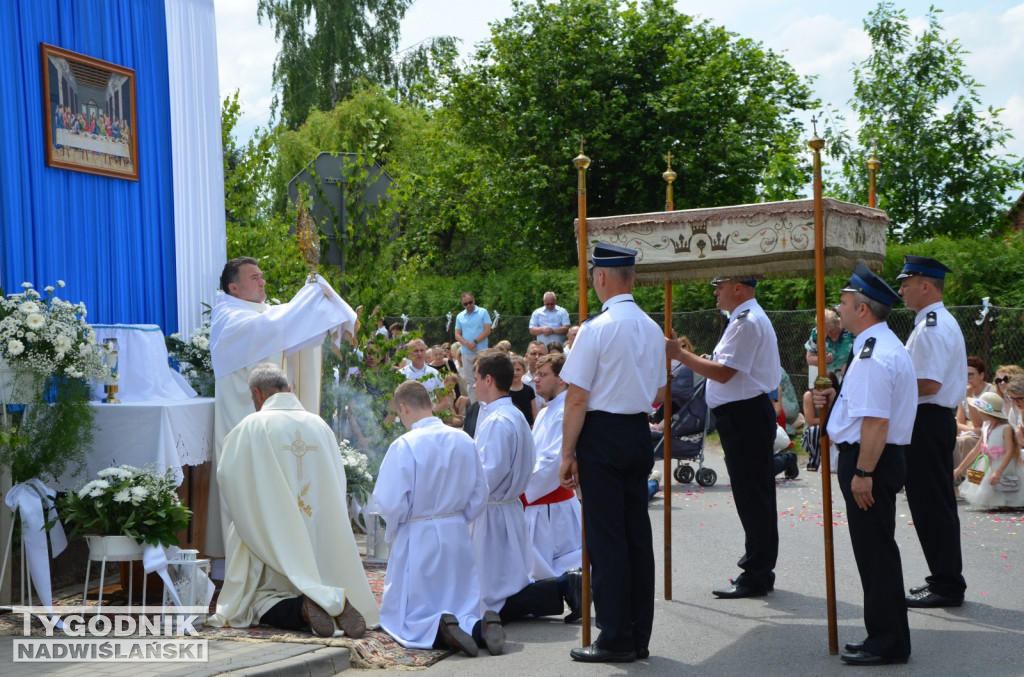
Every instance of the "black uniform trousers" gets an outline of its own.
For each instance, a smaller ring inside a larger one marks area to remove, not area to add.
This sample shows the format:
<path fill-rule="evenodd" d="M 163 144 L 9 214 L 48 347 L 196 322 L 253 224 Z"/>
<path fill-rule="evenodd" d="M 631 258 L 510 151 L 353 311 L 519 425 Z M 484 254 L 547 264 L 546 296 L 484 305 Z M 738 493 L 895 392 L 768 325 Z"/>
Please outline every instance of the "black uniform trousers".
<path fill-rule="evenodd" d="M 715 416 L 738 515 L 745 533 L 745 552 L 737 564 L 744 571 L 733 583 L 757 590 L 773 589 L 779 542 L 773 458 L 777 423 L 773 406 L 767 394 L 753 398 L 724 404 L 713 409 Z"/>
<path fill-rule="evenodd" d="M 864 619 L 867 635 L 863 650 L 873 654 L 899 660 L 908 658 L 911 652 L 910 635 L 900 553 L 895 538 L 896 495 L 902 486 L 906 472 L 905 447 L 887 444 L 876 466 L 872 480 L 872 495 L 875 503 L 867 510 L 860 509 L 852 495 L 851 486 L 859 456 L 859 444 L 839 444 L 838 481 L 846 502 L 850 538 L 864 594 Z"/>
<path fill-rule="evenodd" d="M 288 630 L 308 629 L 309 625 L 302 616 L 302 609 L 305 596 L 301 595 L 297 597 L 281 600 L 260 617 L 261 624 Z"/>
<path fill-rule="evenodd" d="M 597 621 L 601 631 L 596 643 L 602 648 L 611 651 L 643 650 L 648 648 L 653 625 L 655 572 L 651 525 L 648 510 L 647 481 L 653 466 L 653 448 L 646 414 L 621 415 L 588 410 L 576 447 L 587 549 L 592 567 L 591 583 Z"/>
<path fill-rule="evenodd" d="M 564 609 L 563 596 L 559 587 L 559 578 L 554 577 L 533 582 L 518 592 L 507 598 L 499 614 L 502 624 L 529 617 L 538 617 L 561 614 Z"/>
<path fill-rule="evenodd" d="M 962 574 L 962 557 L 960 539 L 960 525 L 953 483 L 953 454 L 956 438 L 956 421 L 952 410 L 935 404 L 920 404 L 917 409 L 911 444 L 907 453 L 906 466 L 906 494 L 915 526 L 930 573 L 925 579 L 932 592 L 948 597 L 963 598 L 967 584 Z"/>

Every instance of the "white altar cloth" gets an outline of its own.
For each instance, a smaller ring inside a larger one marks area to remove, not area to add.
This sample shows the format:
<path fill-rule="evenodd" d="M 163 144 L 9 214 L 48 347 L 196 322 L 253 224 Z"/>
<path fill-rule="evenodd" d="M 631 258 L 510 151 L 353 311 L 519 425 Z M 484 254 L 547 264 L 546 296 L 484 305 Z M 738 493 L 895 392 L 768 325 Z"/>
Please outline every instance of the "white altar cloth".
<path fill-rule="evenodd" d="M 108 339 L 116 339 L 118 343 L 118 361 L 119 387 L 118 398 L 123 402 L 150 402 L 160 400 L 184 400 L 197 395 L 185 379 L 168 365 L 168 353 L 162 329 L 158 325 L 94 324 L 93 328 L 100 343 Z M 95 392 L 95 399 L 103 399 L 103 387 L 100 383 Z"/>
<path fill-rule="evenodd" d="M 74 490 L 86 481 L 95 478 L 97 472 L 107 467 L 125 464 L 141 468 L 152 465 L 159 469 L 171 469 L 178 484 L 183 480 L 182 466 L 201 464 L 212 459 L 214 398 L 193 398 L 185 400 L 162 400 L 116 404 L 92 403 L 96 410 L 92 446 L 86 453 L 85 465 L 78 477 L 70 477 L 66 474 L 55 481 L 57 490 Z"/>

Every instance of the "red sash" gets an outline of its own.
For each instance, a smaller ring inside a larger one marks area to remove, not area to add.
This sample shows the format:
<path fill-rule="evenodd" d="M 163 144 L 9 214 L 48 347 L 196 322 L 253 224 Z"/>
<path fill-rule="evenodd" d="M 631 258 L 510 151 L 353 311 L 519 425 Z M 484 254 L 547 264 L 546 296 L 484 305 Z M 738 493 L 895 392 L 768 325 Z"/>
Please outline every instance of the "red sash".
<path fill-rule="evenodd" d="M 560 486 L 555 490 L 531 503 L 527 502 L 524 494 L 519 497 L 524 506 L 532 506 L 557 503 L 572 499 L 576 496 L 573 491 Z"/>

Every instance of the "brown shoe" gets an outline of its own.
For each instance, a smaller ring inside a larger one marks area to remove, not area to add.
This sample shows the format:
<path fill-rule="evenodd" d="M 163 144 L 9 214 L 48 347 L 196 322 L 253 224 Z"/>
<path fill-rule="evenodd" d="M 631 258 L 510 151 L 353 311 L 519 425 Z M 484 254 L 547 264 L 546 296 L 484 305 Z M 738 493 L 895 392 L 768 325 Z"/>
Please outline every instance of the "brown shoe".
<path fill-rule="evenodd" d="M 446 613 L 441 616 L 438 629 L 441 636 L 449 648 L 453 651 L 460 651 L 467 656 L 475 658 L 478 654 L 478 648 L 476 644 L 469 634 L 462 630 L 458 623 L 457 618 L 452 614 Z"/>
<path fill-rule="evenodd" d="M 351 605 L 347 598 L 342 613 L 336 616 L 334 620 L 339 628 L 345 633 L 345 635 L 354 639 L 359 639 L 363 637 L 366 631 L 366 624 L 363 615 Z"/>
<path fill-rule="evenodd" d="M 333 637 L 335 630 L 335 626 L 334 619 L 318 604 L 308 597 L 304 597 L 302 607 L 302 616 L 304 621 L 308 623 L 313 633 L 321 637 Z"/>

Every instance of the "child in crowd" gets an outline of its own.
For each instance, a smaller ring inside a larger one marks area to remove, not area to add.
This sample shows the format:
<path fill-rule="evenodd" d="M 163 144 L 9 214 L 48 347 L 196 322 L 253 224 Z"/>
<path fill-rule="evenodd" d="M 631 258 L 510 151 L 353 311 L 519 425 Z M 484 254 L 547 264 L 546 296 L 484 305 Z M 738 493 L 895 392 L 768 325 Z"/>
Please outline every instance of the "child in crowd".
<path fill-rule="evenodd" d="M 513 381 L 510 390 L 510 395 L 512 402 L 523 414 L 532 429 L 537 410 L 536 403 L 536 394 L 532 386 L 524 384 L 522 380 L 527 368 L 525 359 L 518 355 L 511 355 L 514 372 Z"/>
<path fill-rule="evenodd" d="M 985 470 L 984 476 L 978 484 L 971 481 L 961 484 L 961 493 L 969 504 L 980 509 L 1024 506 L 1024 489 L 1021 485 L 1018 466 L 1019 451 L 1011 427 L 1006 423 L 1007 416 L 1003 408 L 1003 398 L 995 392 L 987 392 L 968 400 L 969 405 L 979 413 L 983 421 L 979 441 L 954 471 L 954 480 L 967 472 L 979 458 L 984 457 L 985 461 L 980 464 Z"/>

